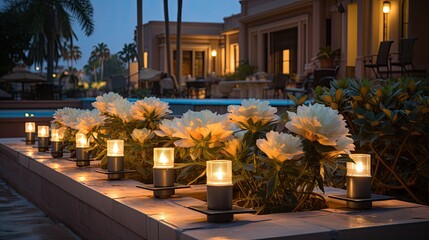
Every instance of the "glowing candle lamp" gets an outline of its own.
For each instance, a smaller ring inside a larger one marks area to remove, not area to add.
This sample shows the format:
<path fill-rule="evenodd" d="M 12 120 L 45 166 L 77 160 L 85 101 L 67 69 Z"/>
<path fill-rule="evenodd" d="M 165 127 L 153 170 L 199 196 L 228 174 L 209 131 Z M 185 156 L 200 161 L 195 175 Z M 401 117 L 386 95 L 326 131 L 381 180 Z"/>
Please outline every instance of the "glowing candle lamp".
<path fill-rule="evenodd" d="M 76 164 L 78 167 L 89 166 L 90 164 L 90 154 L 86 149 L 90 147 L 89 140 L 86 135 L 82 132 L 78 132 L 75 137 L 76 139 Z"/>
<path fill-rule="evenodd" d="M 111 180 L 118 180 L 124 177 L 123 170 L 124 172 L 124 140 L 118 139 L 110 139 L 112 140 L 107 140 L 107 154 L 108 160 L 107 158 L 108 179 Z"/>
<path fill-rule="evenodd" d="M 174 168 L 174 148 L 154 148 L 154 168 Z"/>
<path fill-rule="evenodd" d="M 107 140 L 107 156 L 116 157 L 123 157 L 124 155 L 124 140 Z"/>
<path fill-rule="evenodd" d="M 35 143 L 35 138 L 36 126 L 35 122 L 25 122 L 25 131 L 26 139 L 25 141 L 27 145 L 31 145 Z"/>
<path fill-rule="evenodd" d="M 207 177 L 207 203 L 208 209 L 215 210 L 232 210 L 232 197 L 233 193 L 232 174 L 232 162 L 227 160 L 213 160 L 211 161 L 207 161 L 206 175 Z M 230 218 L 226 220 L 231 220 Z M 232 218 L 232 214 L 230 217 Z"/>
<path fill-rule="evenodd" d="M 212 161 L 207 161 L 207 185 L 219 186 L 226 185 L 232 185 L 232 165 L 231 161 L 223 160 L 214 160 Z"/>
<path fill-rule="evenodd" d="M 51 129 L 51 153 L 52 157 L 57 158 L 64 156 L 62 151 L 63 149 L 62 143 L 63 139 L 63 133 L 62 129 L 53 129 L 55 128 Z"/>
<path fill-rule="evenodd" d="M 76 134 L 76 148 L 88 148 L 89 146 L 89 142 L 87 137 L 84 133 L 80 132 L 79 132 L 77 133 Z"/>
<path fill-rule="evenodd" d="M 174 161 L 174 148 L 154 148 L 154 160 L 153 175 L 153 179 L 154 187 L 174 187 L 175 178 Z M 175 189 L 168 189 L 164 190 L 154 191 L 154 196 L 160 198 L 167 198 L 175 193 Z"/>
<path fill-rule="evenodd" d="M 347 187 L 347 197 L 353 199 L 367 199 L 371 198 L 371 156 L 368 154 L 349 154 L 350 158 L 355 162 L 347 162 L 347 173 L 346 177 Z M 351 201 L 347 201 L 347 207 L 355 209 L 370 209 L 372 206 L 372 202 L 370 201 L 355 202 Z"/>
<path fill-rule="evenodd" d="M 27 133 L 31 133 L 36 131 L 36 126 L 35 122 L 25 122 L 25 132 Z"/>
<path fill-rule="evenodd" d="M 44 152 L 48 151 L 49 147 L 49 126 L 38 126 L 38 151 L 40 152 Z"/>

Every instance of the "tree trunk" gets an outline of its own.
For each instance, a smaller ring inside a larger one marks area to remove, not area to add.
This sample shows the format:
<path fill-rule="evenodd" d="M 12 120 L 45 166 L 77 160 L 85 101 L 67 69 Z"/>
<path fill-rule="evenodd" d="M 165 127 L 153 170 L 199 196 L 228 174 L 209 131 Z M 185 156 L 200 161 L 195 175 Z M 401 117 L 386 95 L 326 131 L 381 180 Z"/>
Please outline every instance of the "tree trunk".
<path fill-rule="evenodd" d="M 168 0 L 164 0 L 164 11 L 165 25 L 166 43 L 166 53 L 167 71 L 168 77 L 170 77 L 172 76 L 171 71 L 171 60 L 170 41 L 169 22 L 169 21 Z M 176 88 L 177 84 L 175 81 L 175 86 Z"/>
<path fill-rule="evenodd" d="M 143 42 L 142 31 L 141 24 L 142 26 L 143 12 L 142 14 L 143 8 L 142 10 L 143 4 L 142 0 L 137 0 L 137 34 L 136 43 L 138 55 L 137 59 L 138 61 L 138 70 L 139 72 L 144 65 L 143 60 L 144 62 L 143 55 L 143 50 L 144 46 L 142 46 Z"/>
<path fill-rule="evenodd" d="M 178 5 L 177 20 L 177 24 L 176 43 L 176 81 L 174 82 L 176 86 L 175 85 L 176 89 L 179 89 L 181 80 L 181 69 L 182 65 L 181 60 L 181 32 L 182 14 L 182 10 L 183 0 L 178 0 Z"/>

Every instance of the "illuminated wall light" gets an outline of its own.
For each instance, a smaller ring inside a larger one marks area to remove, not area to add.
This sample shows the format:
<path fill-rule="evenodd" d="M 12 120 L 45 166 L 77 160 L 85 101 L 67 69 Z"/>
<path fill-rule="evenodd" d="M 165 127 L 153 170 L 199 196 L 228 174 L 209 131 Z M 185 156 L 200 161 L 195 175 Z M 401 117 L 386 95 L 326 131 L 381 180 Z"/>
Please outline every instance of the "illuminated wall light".
<path fill-rule="evenodd" d="M 383 4 L 383 13 L 389 13 L 390 11 L 390 7 L 391 5 L 389 1 L 384 1 Z"/>

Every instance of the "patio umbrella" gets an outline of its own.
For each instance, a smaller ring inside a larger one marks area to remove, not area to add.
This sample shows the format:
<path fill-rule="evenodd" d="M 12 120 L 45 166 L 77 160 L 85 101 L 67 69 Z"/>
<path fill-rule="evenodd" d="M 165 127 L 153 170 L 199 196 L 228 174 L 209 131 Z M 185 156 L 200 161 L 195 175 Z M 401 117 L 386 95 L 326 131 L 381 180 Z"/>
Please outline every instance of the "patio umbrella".
<path fill-rule="evenodd" d="M 46 78 L 36 73 L 31 72 L 26 70 L 20 70 L 15 72 L 14 72 L 5 75 L 0 78 L 0 82 L 6 82 L 10 83 L 12 82 L 29 83 L 46 82 L 47 80 Z"/>
<path fill-rule="evenodd" d="M 140 80 L 147 81 L 153 81 L 160 80 L 161 76 L 163 72 L 150 68 L 144 68 L 140 70 L 139 76 Z"/>

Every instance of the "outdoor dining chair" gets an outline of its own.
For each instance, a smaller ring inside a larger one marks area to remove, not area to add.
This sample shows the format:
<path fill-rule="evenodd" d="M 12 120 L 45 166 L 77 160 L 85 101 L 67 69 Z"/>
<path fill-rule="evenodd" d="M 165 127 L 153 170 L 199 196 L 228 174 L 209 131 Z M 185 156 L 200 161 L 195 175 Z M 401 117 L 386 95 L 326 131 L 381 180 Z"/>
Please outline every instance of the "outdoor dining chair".
<path fill-rule="evenodd" d="M 390 49 L 393 42 L 394 41 L 381 41 L 380 44 L 377 55 L 373 55 L 365 57 L 364 58 L 364 66 L 366 71 L 366 68 L 371 68 L 375 76 L 375 78 L 385 78 L 389 77 L 390 73 L 389 61 L 390 53 Z"/>
<path fill-rule="evenodd" d="M 401 75 L 403 76 L 410 72 L 414 71 L 413 58 L 413 54 L 415 42 L 418 38 L 409 38 L 405 39 L 400 39 L 399 53 L 392 53 L 390 59 L 390 64 L 393 72 L 393 69 L 394 66 L 402 68 L 401 69 Z"/>

